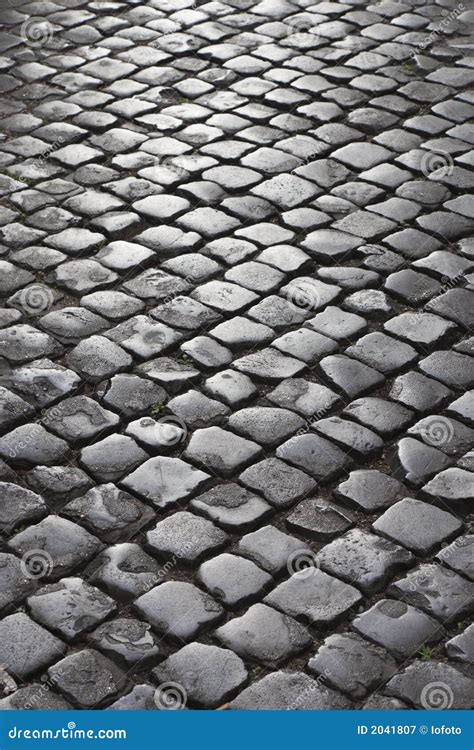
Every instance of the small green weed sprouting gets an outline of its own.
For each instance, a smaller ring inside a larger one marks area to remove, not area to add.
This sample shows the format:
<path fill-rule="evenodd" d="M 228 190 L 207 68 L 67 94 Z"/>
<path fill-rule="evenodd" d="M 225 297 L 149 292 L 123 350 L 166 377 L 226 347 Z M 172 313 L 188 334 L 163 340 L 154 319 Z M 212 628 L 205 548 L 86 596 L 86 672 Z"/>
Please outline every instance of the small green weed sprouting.
<path fill-rule="evenodd" d="M 435 651 L 435 648 L 428 646 L 425 645 L 420 648 L 418 652 L 419 657 L 423 660 L 429 660 L 433 658 L 433 655 Z"/>
<path fill-rule="evenodd" d="M 150 407 L 150 416 L 154 418 L 159 416 L 162 412 L 164 407 L 164 404 L 158 402 Z"/>

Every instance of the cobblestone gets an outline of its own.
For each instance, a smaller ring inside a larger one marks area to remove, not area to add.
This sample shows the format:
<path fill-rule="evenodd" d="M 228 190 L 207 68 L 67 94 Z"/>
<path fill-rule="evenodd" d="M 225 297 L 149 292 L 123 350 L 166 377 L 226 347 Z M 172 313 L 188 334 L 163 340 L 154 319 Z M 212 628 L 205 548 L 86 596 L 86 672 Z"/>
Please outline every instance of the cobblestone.
<path fill-rule="evenodd" d="M 430 644 L 438 642 L 443 637 L 443 629 L 435 620 L 414 607 L 401 601 L 381 600 L 369 610 L 355 618 L 352 624 L 355 630 L 363 636 L 384 647 L 398 659 L 402 661 L 414 655 L 423 644 Z"/>
<path fill-rule="evenodd" d="M 171 680 L 183 686 L 191 705 L 204 708 L 214 708 L 222 704 L 236 693 L 245 683 L 247 679 L 247 672 L 242 661 L 236 654 L 229 650 L 197 643 L 193 643 L 182 648 L 153 670 L 154 677 L 159 682 L 165 683 Z M 195 675 L 199 675 L 198 681 Z"/>
<path fill-rule="evenodd" d="M 468 525 L 473 496 L 473 304 L 472 13 L 462 12 L 443 1 L 370 4 L 362 0 L 311 5 L 309 0 L 152 1 L 141 6 L 132 0 L 103 5 L 92 0 L 19 1 L 18 7 L 0 9 L 0 196 L 0 596 L 2 661 L 21 677 L 15 692 L 0 699 L 0 710 L 82 708 L 159 710 L 162 684 L 176 681 L 188 697 L 182 708 L 282 709 L 423 709 L 427 683 L 442 681 L 452 692 L 451 708 L 469 708 L 472 629 L 465 626 L 472 602 L 472 537 Z M 29 37 L 29 25 L 40 19 L 40 34 Z"/>
<path fill-rule="evenodd" d="M 328 637 L 318 651 L 315 656 L 310 659 L 308 666 L 311 672 L 317 675 L 324 675 L 331 686 L 347 694 L 355 699 L 362 698 L 374 688 L 378 688 L 392 676 L 397 670 L 396 662 L 391 658 L 385 650 L 366 641 L 353 633 L 343 633 Z"/>

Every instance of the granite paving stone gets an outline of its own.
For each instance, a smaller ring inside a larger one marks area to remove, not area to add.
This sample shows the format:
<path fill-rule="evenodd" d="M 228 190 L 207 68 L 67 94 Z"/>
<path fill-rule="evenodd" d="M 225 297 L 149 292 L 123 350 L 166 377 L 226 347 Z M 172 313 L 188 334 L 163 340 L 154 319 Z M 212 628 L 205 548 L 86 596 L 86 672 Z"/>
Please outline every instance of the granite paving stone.
<path fill-rule="evenodd" d="M 402 661 L 414 655 L 422 645 L 428 645 L 439 642 L 443 635 L 443 628 L 438 622 L 418 609 L 402 601 L 384 599 L 379 601 L 371 608 L 354 619 L 352 623 L 353 628 L 362 636 L 384 647 L 398 660 Z"/>
<path fill-rule="evenodd" d="M 153 554 L 164 559 L 174 561 L 178 560 L 192 564 L 196 564 L 206 557 L 225 546 L 228 540 L 228 535 L 209 521 L 186 511 L 181 511 L 157 523 L 155 527 L 147 532 L 147 545 Z"/>
<path fill-rule="evenodd" d="M 80 307 L 71 306 L 49 312 L 41 318 L 39 322 L 42 328 L 60 341 L 65 344 L 77 344 L 81 341 L 82 337 L 89 336 L 106 330 L 110 324 L 107 319 L 87 309 Z"/>
<path fill-rule="evenodd" d="M 361 601 L 362 597 L 357 589 L 315 568 L 309 576 L 296 572 L 288 580 L 280 584 L 269 594 L 265 597 L 264 602 L 306 624 L 312 624 L 316 626 L 327 626 L 335 622 Z"/>
<path fill-rule="evenodd" d="M 269 458 L 253 465 L 245 470 L 239 477 L 239 481 L 250 489 L 262 494 L 271 505 L 284 508 L 290 506 L 316 489 L 317 485 L 314 479 L 304 472 L 276 458 Z"/>
<path fill-rule="evenodd" d="M 140 670 L 153 666 L 161 654 L 160 647 L 151 631 L 151 626 L 147 623 L 127 617 L 128 618 L 119 618 L 102 624 L 88 636 L 88 640 L 94 648 L 103 653 L 108 657 L 115 658 L 124 669 L 135 667 Z"/>
<path fill-rule="evenodd" d="M 231 710 L 314 710 L 347 709 L 353 705 L 337 691 L 331 690 L 302 672 L 293 672 L 275 671 L 252 684 L 240 693 L 230 704 Z"/>
<path fill-rule="evenodd" d="M 219 642 L 246 660 L 253 661 L 271 667 L 278 667 L 294 655 L 308 647 L 311 641 L 311 637 L 305 627 L 292 618 L 279 612 L 263 604 L 255 604 L 241 617 L 231 620 L 216 630 L 215 635 Z"/>
<path fill-rule="evenodd" d="M 462 521 L 446 511 L 413 498 L 406 498 L 391 506 L 373 525 L 374 530 L 416 552 L 420 554 L 429 553 L 434 547 L 438 547 L 441 543 L 448 540 L 461 531 L 462 527 Z"/>
<path fill-rule="evenodd" d="M 210 519 L 226 530 L 247 530 L 257 525 L 259 521 L 268 518 L 272 511 L 271 506 L 260 497 L 234 483 L 230 483 L 215 486 L 203 494 L 199 495 L 190 502 L 190 508 Z"/>
<path fill-rule="evenodd" d="M 47 357 L 51 355 L 56 355 L 61 352 L 61 347 L 59 343 L 49 335 L 28 324 L 20 324 L 5 328 L 0 331 L 0 342 L 2 349 L 2 355 L 7 361 L 13 365 L 20 365 L 38 358 Z"/>
<path fill-rule="evenodd" d="M 453 507 L 465 505 L 472 501 L 474 496 L 473 483 L 473 476 L 472 472 L 459 468 L 448 468 L 440 472 L 422 487 L 422 493 L 428 500 L 442 502 L 449 507 Z"/>
<path fill-rule="evenodd" d="M 305 422 L 300 416 L 289 410 L 270 407 L 249 407 L 235 412 L 229 417 L 228 424 L 231 429 L 265 447 L 271 447 L 285 440 L 304 426 Z"/>
<path fill-rule="evenodd" d="M 247 672 L 241 659 L 232 651 L 215 646 L 193 643 L 185 646 L 171 656 L 153 670 L 153 676 L 158 685 L 176 681 L 186 692 L 190 705 L 208 709 L 217 707 L 236 694 L 245 684 L 247 680 Z"/>
<path fill-rule="evenodd" d="M 348 420 L 341 419 L 338 417 L 330 417 L 312 422 L 311 428 L 317 432 L 333 441 L 343 449 L 361 458 L 365 458 L 379 454 L 383 447 L 383 441 L 376 433 L 361 425 L 356 424 Z"/>
<path fill-rule="evenodd" d="M 359 529 L 352 529 L 321 549 L 317 556 L 317 560 L 322 569 L 357 586 L 367 595 L 381 590 L 396 573 L 411 565 L 413 561 L 412 554 L 398 545 L 392 543 L 387 540 Z"/>
<path fill-rule="evenodd" d="M 103 482 L 115 481 L 149 458 L 148 454 L 130 437 L 118 434 L 113 434 L 91 445 L 84 447 L 80 453 L 80 464 L 96 479 Z"/>
<path fill-rule="evenodd" d="M 116 414 L 103 408 L 95 401 L 85 396 L 76 396 L 65 400 L 58 404 L 43 411 L 42 421 L 46 427 L 68 442 L 74 444 L 88 442 L 97 437 L 102 433 L 106 433 L 118 425 L 119 419 Z"/>
<path fill-rule="evenodd" d="M 446 651 L 449 657 L 453 659 L 468 663 L 472 663 L 474 642 L 473 638 L 474 634 L 474 626 L 472 623 L 464 632 L 459 635 L 455 636 L 448 641 L 445 646 Z"/>
<path fill-rule="evenodd" d="M 35 423 L 25 425 L 21 425 L 0 438 L 0 456 L 8 460 L 14 465 L 26 466 L 45 465 L 52 465 L 68 457 L 69 447 L 66 441 L 57 437 L 45 429 L 42 425 Z"/>
<path fill-rule="evenodd" d="M 84 379 L 96 382 L 116 374 L 130 367 L 132 363 L 132 357 L 120 347 L 102 336 L 91 336 L 81 342 L 69 352 L 65 360 L 68 366 Z"/>
<path fill-rule="evenodd" d="M 468 391 L 456 399 L 448 405 L 447 410 L 455 417 L 464 421 L 472 426 L 474 424 L 473 411 L 474 402 L 473 398 L 474 394 L 473 391 Z"/>
<path fill-rule="evenodd" d="M 85 493 L 93 486 L 93 482 L 89 476 L 81 469 L 76 467 L 66 466 L 49 466 L 39 465 L 25 473 L 25 481 L 32 490 L 38 493 L 42 493 L 51 502 L 60 506 L 68 501 Z"/>
<path fill-rule="evenodd" d="M 329 685 L 333 688 L 341 691 L 356 700 L 364 697 L 374 689 L 379 688 L 397 671 L 397 664 L 384 649 L 365 640 L 354 633 L 348 632 L 329 636 L 313 657 L 308 661 L 308 668 L 312 674 L 324 676 Z"/>
<path fill-rule="evenodd" d="M 474 436 L 474 432 L 468 427 L 456 420 L 438 415 L 434 414 L 420 420 L 407 430 L 408 434 L 418 436 L 428 445 L 434 445 L 447 454 L 453 456 L 466 453 L 472 445 Z"/>
<path fill-rule="evenodd" d="M 472 611 L 474 591 L 473 583 L 469 582 L 454 572 L 436 564 L 424 564 L 414 569 L 403 579 L 393 582 L 387 591 L 392 595 L 401 598 L 405 601 L 411 603 L 444 623 L 462 619 Z"/>
<path fill-rule="evenodd" d="M 242 537 L 236 550 L 242 556 L 247 557 L 275 577 L 288 570 L 292 560 L 305 560 L 305 555 L 309 555 L 308 560 L 312 559 L 311 549 L 295 537 L 286 534 L 273 526 L 265 526 L 256 531 L 249 533 Z"/>
<path fill-rule="evenodd" d="M 416 371 L 410 371 L 405 374 L 399 376 L 393 381 L 389 395 L 391 398 L 407 407 L 412 408 L 419 412 L 423 413 L 435 410 L 445 402 L 451 393 L 449 388 L 431 377 L 427 377 L 421 373 Z"/>
<path fill-rule="evenodd" d="M 368 391 L 372 390 L 381 385 L 384 381 L 384 376 L 378 371 L 368 365 L 346 356 L 337 354 L 325 357 L 319 364 L 323 377 L 327 380 L 329 384 L 341 391 L 350 397 L 354 397 Z"/>
<path fill-rule="evenodd" d="M 350 473 L 347 479 L 342 482 L 335 488 L 334 493 L 336 499 L 349 507 L 362 510 L 366 512 L 374 512 L 389 507 L 404 497 L 406 491 L 404 485 L 393 477 L 375 469 L 358 469 Z"/>
<path fill-rule="evenodd" d="M 220 372 L 206 379 L 204 387 L 210 395 L 221 400 L 230 407 L 236 407 L 241 406 L 258 393 L 257 389 L 252 381 L 247 375 L 231 370 L 221 370 Z"/>
<path fill-rule="evenodd" d="M 152 406 L 157 403 L 164 403 L 167 399 L 166 391 L 155 383 L 145 378 L 141 378 L 136 375 L 123 373 L 115 375 L 108 381 L 103 381 L 99 387 L 99 395 L 102 402 L 108 408 L 118 412 L 124 417 L 129 417 L 147 413 Z"/>
<path fill-rule="evenodd" d="M 232 609 L 251 602 L 260 596 L 272 583 L 272 577 L 250 560 L 228 553 L 223 553 L 201 564 L 197 573 L 197 581 L 212 595 L 226 606 Z"/>
<path fill-rule="evenodd" d="M 219 427 L 210 427 L 204 429 L 196 430 L 193 434 L 184 454 L 184 457 L 214 473 L 227 476 L 243 468 L 252 461 L 260 457 L 262 452 L 261 448 L 255 441 L 245 439 Z"/>
<path fill-rule="evenodd" d="M 156 561 L 152 558 L 137 544 L 128 542 L 122 542 L 104 550 L 90 563 L 87 570 L 88 580 L 102 588 L 112 596 L 122 601 L 128 601 L 148 590 L 160 580 L 160 569 Z"/>
<path fill-rule="evenodd" d="M 156 632 L 167 638 L 181 643 L 191 641 L 202 632 L 211 627 L 222 618 L 224 611 L 220 604 L 209 595 L 190 583 L 172 580 L 160 584 L 136 599 L 134 606 L 139 615 L 147 619 Z"/>
<path fill-rule="evenodd" d="M 154 698 L 156 692 L 156 688 L 148 684 L 138 684 L 133 687 L 131 691 L 108 706 L 106 710 L 159 710 L 155 703 Z M 127 625 L 126 638 L 135 637 L 128 635 L 128 627 Z M 106 640 L 105 647 L 110 643 Z M 138 646 L 141 647 L 141 641 Z M 132 647 L 135 643 L 133 640 Z M 124 652 L 126 647 L 123 648 Z"/>
<path fill-rule="evenodd" d="M 395 478 L 405 481 L 409 486 L 419 487 L 437 473 L 448 467 L 451 462 L 445 453 L 431 445 L 426 444 L 411 437 L 403 437 L 388 451 L 388 460 Z"/>
<path fill-rule="evenodd" d="M 458 353 L 454 351 L 437 351 L 420 361 L 419 366 L 423 373 L 440 381 L 448 387 L 458 391 L 464 391 L 473 387 L 474 383 L 472 375 L 472 363 L 471 358 L 464 354 Z"/>
<path fill-rule="evenodd" d="M 36 579 L 28 576 L 26 571 L 19 558 L 12 554 L 2 552 L 0 555 L 0 564 L 2 572 L 2 576 L 0 582 L 0 608 L 3 614 L 7 613 L 18 605 L 26 596 L 34 591 L 38 585 Z"/>
<path fill-rule="evenodd" d="M 349 469 L 353 463 L 347 450 L 343 450 L 333 443 L 315 434 L 303 434 L 290 439 L 278 447 L 276 453 L 277 457 L 307 472 L 319 482 L 328 482 Z"/>
<path fill-rule="evenodd" d="M 165 457 L 156 457 L 148 460 L 123 479 L 122 484 L 128 490 L 151 502 L 158 507 L 165 507 L 184 499 L 194 492 L 198 490 L 209 477 L 206 473 L 177 458 Z"/>
<path fill-rule="evenodd" d="M 66 650 L 66 645 L 60 639 L 53 635 L 23 612 L 19 612 L 8 616 L 0 621 L 0 631 L 2 635 L 1 644 L 1 652 L 2 668 L 21 679 L 27 679 L 30 675 L 43 669 L 63 656 Z"/>
<path fill-rule="evenodd" d="M 48 673 L 50 678 L 62 694 L 75 705 L 85 709 L 94 707 L 116 695 L 124 685 L 125 681 L 124 673 L 117 667 L 113 661 L 93 649 L 85 649 L 69 655 L 49 668 Z"/>
<path fill-rule="evenodd" d="M 93 487 L 83 495 L 70 500 L 62 509 L 62 513 L 70 519 L 83 525 L 92 533 L 106 542 L 112 543 L 120 540 L 124 533 L 131 536 L 152 521 L 154 517 L 152 510 L 138 499 L 110 483 L 100 484 Z"/>
<path fill-rule="evenodd" d="M 473 113 L 472 12 L 445 0 L 401 2 L 279 0 L 212 2 L 205 0 L 106 0 L 10 0 L 0 19 L 0 532 L 0 613 L 19 622 L 28 644 L 21 678 L 0 673 L 0 710 L 70 709 L 141 710 L 248 709 L 323 710 L 416 710 L 424 707 L 426 682 L 444 682 L 453 707 L 468 707 L 472 633 L 466 625 L 472 596 L 473 409 Z M 9 651 L 6 627 L 4 657 L 24 658 L 16 645 Z M 178 684 L 178 701 L 166 690 L 169 682 Z M 60 639 L 60 651 L 51 656 L 50 639 Z M 42 34 L 28 34 L 33 20 Z"/>
<path fill-rule="evenodd" d="M 43 498 L 30 490 L 9 482 L 0 482 L 0 532 L 8 534 L 20 525 L 40 520 L 47 512 L 47 506 Z"/>
<path fill-rule="evenodd" d="M 73 640 L 92 628 L 110 615 L 117 608 L 114 600 L 96 588 L 85 582 L 80 578 L 64 578 L 59 582 L 44 586 L 27 599 L 28 606 L 35 619 L 67 641 Z"/>
<path fill-rule="evenodd" d="M 392 437 L 403 430 L 410 423 L 413 418 L 413 412 L 401 405 L 384 399 L 373 397 L 364 397 L 353 401 L 343 409 L 343 415 L 386 438 Z"/>
<path fill-rule="evenodd" d="M 320 500 L 313 498 L 307 498 L 298 503 L 286 519 L 286 523 L 289 529 L 313 539 L 320 541 L 325 541 L 330 539 L 343 532 L 352 525 L 352 516 L 336 505 Z"/>
<path fill-rule="evenodd" d="M 416 351 L 409 345 L 399 342 L 394 339 L 383 334 L 374 332 L 367 335 L 358 340 L 358 342 L 347 349 L 346 354 L 359 360 L 365 364 L 374 367 L 386 375 L 396 372 L 410 364 L 416 359 L 417 355 Z"/>
<path fill-rule="evenodd" d="M 440 710 L 444 709 L 463 710 L 473 709 L 472 694 L 473 680 L 449 663 L 435 661 L 425 662 L 417 660 L 400 673 L 394 676 L 386 686 L 385 690 L 388 694 L 401 698 L 408 703 L 419 709 Z M 429 687 L 435 685 L 443 685 L 440 693 Z"/>
<path fill-rule="evenodd" d="M 474 566 L 471 558 L 472 546 L 474 543 L 474 536 L 470 534 L 458 536 L 450 545 L 443 546 L 436 556 L 436 558 L 451 569 L 464 575 L 471 580 L 474 580 Z"/>
<path fill-rule="evenodd" d="M 309 381 L 302 378 L 290 378 L 285 380 L 273 390 L 267 394 L 268 400 L 280 406 L 289 408 L 305 417 L 323 416 L 326 412 L 331 410 L 340 400 L 339 396 L 333 391 L 318 382 Z"/>
<path fill-rule="evenodd" d="M 34 710 L 71 710 L 72 706 L 62 697 L 51 690 L 45 691 L 40 690 L 45 684 L 32 682 L 28 687 L 20 688 L 6 697 L 0 700 L 0 710 L 31 710 L 34 704 Z"/>
<path fill-rule="evenodd" d="M 38 578 L 60 579 L 62 575 L 67 575 L 102 549 L 102 543 L 94 536 L 78 525 L 70 521 L 54 515 L 50 515 L 38 524 L 29 526 L 12 537 L 8 546 L 23 558 L 25 570 Z"/>

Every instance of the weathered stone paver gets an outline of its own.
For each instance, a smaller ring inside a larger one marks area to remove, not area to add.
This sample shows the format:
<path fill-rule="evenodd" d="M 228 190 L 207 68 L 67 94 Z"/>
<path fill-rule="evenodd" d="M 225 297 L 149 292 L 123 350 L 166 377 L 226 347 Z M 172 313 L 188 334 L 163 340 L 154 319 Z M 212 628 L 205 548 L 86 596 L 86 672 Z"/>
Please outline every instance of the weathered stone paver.
<path fill-rule="evenodd" d="M 474 225 L 472 137 L 473 11 L 441 0 L 310 2 L 306 0 L 191 0 L 103 3 L 91 0 L 11 1 L 0 12 L 0 654 L 6 676 L 0 687 L 0 710 L 86 708 L 122 710 L 214 709 L 229 701 L 231 710 L 469 708 L 473 684 L 466 668 L 472 662 L 473 538 L 467 521 L 474 497 L 473 315 Z M 431 696 L 431 683 L 445 686 Z"/>

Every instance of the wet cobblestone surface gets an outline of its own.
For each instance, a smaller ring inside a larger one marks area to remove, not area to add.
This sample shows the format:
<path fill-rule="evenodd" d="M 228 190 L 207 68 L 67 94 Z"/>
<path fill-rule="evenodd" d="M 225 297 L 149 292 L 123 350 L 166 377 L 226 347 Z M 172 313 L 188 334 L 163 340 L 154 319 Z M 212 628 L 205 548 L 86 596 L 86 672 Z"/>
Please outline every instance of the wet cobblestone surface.
<path fill-rule="evenodd" d="M 474 212 L 474 10 L 455 0 L 313 2 L 309 0 L 5 0 L 0 18 L 0 709 L 217 709 L 473 708 L 473 536 L 468 529 L 474 494 L 473 326 Z"/>

